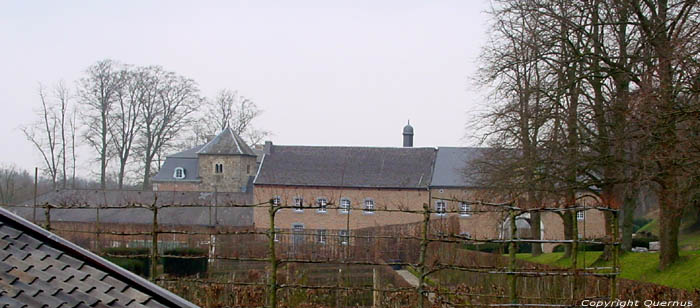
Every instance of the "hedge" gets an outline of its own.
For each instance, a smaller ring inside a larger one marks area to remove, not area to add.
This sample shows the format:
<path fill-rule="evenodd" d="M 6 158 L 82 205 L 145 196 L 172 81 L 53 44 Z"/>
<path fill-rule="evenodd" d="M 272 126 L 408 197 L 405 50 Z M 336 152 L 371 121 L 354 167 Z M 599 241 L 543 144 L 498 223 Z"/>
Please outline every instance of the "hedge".
<path fill-rule="evenodd" d="M 131 257 L 135 255 L 150 255 L 150 249 L 141 247 L 142 248 L 108 248 L 103 250 L 104 257 L 109 261 L 140 276 L 148 277 L 150 273 L 151 262 L 150 257 L 147 256 Z"/>
<path fill-rule="evenodd" d="M 206 249 L 192 248 L 178 248 L 165 251 L 164 254 L 167 255 L 185 257 L 189 258 L 167 257 L 162 257 L 163 271 L 167 274 L 178 276 L 185 276 L 198 274 L 207 272 L 208 260 L 208 253 Z"/>

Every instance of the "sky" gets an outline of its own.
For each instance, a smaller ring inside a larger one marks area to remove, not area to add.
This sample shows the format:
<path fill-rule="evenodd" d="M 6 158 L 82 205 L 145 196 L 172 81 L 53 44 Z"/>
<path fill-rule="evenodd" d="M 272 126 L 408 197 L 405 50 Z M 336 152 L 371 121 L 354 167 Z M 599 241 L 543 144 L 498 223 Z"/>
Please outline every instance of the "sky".
<path fill-rule="evenodd" d="M 219 89 L 229 88 L 254 101 L 264 111 L 254 125 L 274 133 L 269 139 L 276 144 L 303 145 L 402 146 L 402 127 L 409 119 L 415 130 L 414 146 L 422 147 L 475 145 L 464 136 L 471 135 L 466 123 L 485 106 L 485 95 L 473 83 L 479 53 L 486 40 L 488 0 L 422 1 L 400 0 L 378 1 L 350 1 L 298 0 L 287 1 L 0 1 L 0 105 L 0 146 L 0 164 L 14 164 L 27 170 L 41 165 L 41 157 L 18 129 L 36 120 L 40 103 L 37 91 L 39 83 L 50 86 L 62 80 L 73 89 L 87 67 L 104 58 L 135 65 L 158 65 L 195 80 L 205 96 L 213 97 Z M 84 145 L 78 160 L 84 161 L 93 154 Z M 96 169 L 98 165 L 82 164 L 81 173 Z"/>

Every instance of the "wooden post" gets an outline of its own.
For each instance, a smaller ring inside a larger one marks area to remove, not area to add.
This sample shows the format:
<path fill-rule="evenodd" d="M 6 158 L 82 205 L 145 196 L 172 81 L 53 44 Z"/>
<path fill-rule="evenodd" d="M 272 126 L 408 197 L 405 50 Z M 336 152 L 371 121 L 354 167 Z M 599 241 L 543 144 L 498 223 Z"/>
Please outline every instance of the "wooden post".
<path fill-rule="evenodd" d="M 336 308 L 340 308 L 341 306 L 341 294 L 340 287 L 342 284 L 342 268 L 338 268 L 337 281 L 336 281 L 338 289 L 337 287 L 336 292 Z"/>
<path fill-rule="evenodd" d="M 380 284 L 379 273 L 378 273 L 376 268 L 373 268 L 373 308 L 377 308 L 381 307 L 381 298 L 379 290 L 380 288 Z"/>
<path fill-rule="evenodd" d="M 610 279 L 610 300 L 614 300 L 617 296 L 617 277 L 619 272 L 619 224 L 618 226 L 619 212 L 617 211 L 613 211 L 611 217 L 612 215 L 612 224 L 613 236 L 612 240 L 613 268 L 613 274 Z"/>
<path fill-rule="evenodd" d="M 52 205 L 47 202 L 46 204 L 45 202 L 45 217 L 46 221 L 45 228 L 47 231 L 51 231 L 51 220 L 50 213 Z"/>
<path fill-rule="evenodd" d="M 509 246 L 509 265 L 508 269 L 510 273 L 509 274 L 509 299 L 511 304 L 517 304 L 517 277 L 514 272 L 516 271 L 516 257 L 517 245 L 516 241 L 517 233 L 516 217 L 515 210 L 511 208 L 509 211 L 510 227 L 511 231 L 510 238 L 511 240 Z"/>
<path fill-rule="evenodd" d="M 576 299 L 576 294 L 578 284 L 578 280 L 577 269 L 579 245 L 578 244 L 579 239 L 577 210 L 572 210 L 573 212 L 571 216 L 572 221 L 573 237 L 571 247 L 571 259 L 572 263 L 571 265 L 571 269 L 574 274 L 570 279 L 571 298 L 572 302 Z"/>
<path fill-rule="evenodd" d="M 275 228 L 275 216 L 277 208 L 272 200 L 270 202 L 269 214 L 270 226 L 268 231 L 269 253 L 270 270 L 269 275 L 268 303 L 270 308 L 277 308 L 277 273 L 278 261 L 276 257 L 276 251 L 274 238 L 276 233 Z"/>
<path fill-rule="evenodd" d="M 429 193 L 429 202 L 424 205 L 424 218 L 422 224 L 422 237 L 420 249 L 418 268 L 419 274 L 419 282 L 417 290 L 419 297 L 419 308 L 424 308 L 425 292 L 424 287 L 426 275 L 425 263 L 426 261 L 426 254 L 429 241 L 428 240 L 428 229 L 430 217 L 430 202 L 432 201 Z"/>
<path fill-rule="evenodd" d="M 157 269 L 158 247 L 158 208 L 155 201 L 152 207 L 153 214 L 152 231 L 152 238 L 151 261 L 151 280 L 155 282 L 157 275 Z"/>
<path fill-rule="evenodd" d="M 32 222 L 36 224 L 37 208 L 37 197 L 38 177 L 38 169 L 39 168 L 35 167 L 34 190 L 33 193 L 33 218 Z"/>
<path fill-rule="evenodd" d="M 100 236 L 101 231 L 100 218 L 100 209 L 101 205 L 97 203 L 96 212 L 96 238 L 95 249 L 98 253 L 98 255 L 101 251 Z"/>

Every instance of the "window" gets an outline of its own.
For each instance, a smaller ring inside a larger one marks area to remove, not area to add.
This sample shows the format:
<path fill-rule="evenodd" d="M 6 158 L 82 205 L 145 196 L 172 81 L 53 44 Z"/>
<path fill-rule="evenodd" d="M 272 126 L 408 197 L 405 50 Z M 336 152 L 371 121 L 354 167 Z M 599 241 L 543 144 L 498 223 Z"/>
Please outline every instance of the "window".
<path fill-rule="evenodd" d="M 317 206 L 319 207 L 317 210 L 318 213 L 326 213 L 327 211 L 327 207 L 328 201 L 326 198 L 322 197 L 321 197 L 317 199 Z"/>
<path fill-rule="evenodd" d="M 293 209 L 297 212 L 303 212 L 303 198 L 301 197 L 295 197 L 293 201 L 295 209 Z"/>
<path fill-rule="evenodd" d="M 247 174 L 250 174 L 250 165 L 247 165 L 246 171 L 247 169 Z"/>
<path fill-rule="evenodd" d="M 375 206 L 374 200 L 370 198 L 366 198 L 364 202 L 364 213 L 367 214 L 374 214 Z"/>
<path fill-rule="evenodd" d="M 222 173 L 223 173 L 223 164 L 219 163 L 215 164 L 215 173 L 219 174 Z"/>
<path fill-rule="evenodd" d="M 317 231 L 317 237 L 318 243 L 323 244 L 325 244 L 327 240 L 327 231 L 326 229 L 322 229 Z"/>
<path fill-rule="evenodd" d="M 185 172 L 184 168 L 180 167 L 176 167 L 174 171 L 173 177 L 177 179 L 184 179 L 185 177 Z"/>
<path fill-rule="evenodd" d="M 294 245 L 299 245 L 304 243 L 305 239 L 304 229 L 304 225 L 300 223 L 296 223 L 292 224 L 292 240 Z"/>
<path fill-rule="evenodd" d="M 339 240 L 341 245 L 348 245 L 349 241 L 348 230 L 340 230 L 338 234 L 339 234 Z"/>
<path fill-rule="evenodd" d="M 281 205 L 281 200 L 280 196 L 276 196 L 272 198 L 272 204 L 276 206 L 277 206 Z"/>
<path fill-rule="evenodd" d="M 583 211 L 577 211 L 576 216 L 577 220 L 581 221 L 584 220 L 585 216 L 585 212 Z"/>
<path fill-rule="evenodd" d="M 339 212 L 342 214 L 348 214 L 351 206 L 351 202 L 350 199 L 346 198 L 342 198 L 340 201 L 340 207 Z"/>
<path fill-rule="evenodd" d="M 279 228 L 275 228 L 274 239 L 275 242 L 279 242 L 280 240 L 280 230 Z"/>
<path fill-rule="evenodd" d="M 471 215 L 471 205 L 464 202 L 460 202 L 459 206 L 460 208 L 460 216 L 463 217 L 470 217 Z"/>
<path fill-rule="evenodd" d="M 439 216 L 445 216 L 446 214 L 446 201 L 442 200 L 437 200 L 435 205 L 436 209 L 436 214 Z"/>

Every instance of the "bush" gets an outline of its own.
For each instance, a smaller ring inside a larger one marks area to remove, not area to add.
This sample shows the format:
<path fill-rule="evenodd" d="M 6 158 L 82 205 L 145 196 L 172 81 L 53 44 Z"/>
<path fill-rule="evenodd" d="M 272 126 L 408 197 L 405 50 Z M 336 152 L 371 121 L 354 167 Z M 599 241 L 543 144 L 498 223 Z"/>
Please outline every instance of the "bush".
<path fill-rule="evenodd" d="M 108 248 L 103 250 L 104 257 L 109 261 L 142 277 L 148 277 L 150 273 L 151 262 L 150 257 L 146 256 L 133 257 L 136 255 L 150 255 L 150 248 Z"/>
<path fill-rule="evenodd" d="M 598 244 L 580 243 L 579 246 L 579 251 L 604 251 L 605 247 L 605 244 Z M 565 249 L 567 244 L 558 244 L 553 248 L 553 252 L 565 252 Z"/>
<path fill-rule="evenodd" d="M 168 250 L 163 254 L 182 257 L 186 257 L 188 258 L 168 257 L 162 257 L 163 266 L 163 270 L 165 273 L 177 276 L 185 276 L 198 274 L 207 272 L 208 260 L 208 253 L 206 249 L 194 248 L 178 248 L 174 249 Z"/>
<path fill-rule="evenodd" d="M 642 247 L 649 248 L 649 243 L 651 242 L 658 241 L 658 237 L 638 237 L 632 239 L 632 247 Z"/>

